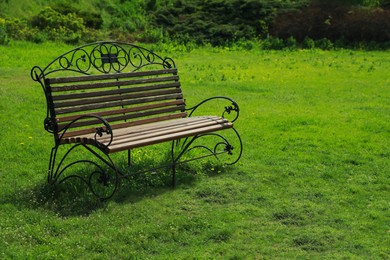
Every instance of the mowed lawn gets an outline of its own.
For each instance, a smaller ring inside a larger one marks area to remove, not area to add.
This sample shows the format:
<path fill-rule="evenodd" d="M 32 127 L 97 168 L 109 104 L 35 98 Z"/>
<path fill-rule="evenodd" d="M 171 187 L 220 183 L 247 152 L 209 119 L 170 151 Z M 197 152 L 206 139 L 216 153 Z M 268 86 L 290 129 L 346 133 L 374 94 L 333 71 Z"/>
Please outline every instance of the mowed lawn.
<path fill-rule="evenodd" d="M 148 259 L 186 259 L 199 258 L 236 259 L 303 258 L 390 259 L 390 253 L 390 72 L 390 51 L 331 51 L 308 50 L 284 51 L 239 50 L 200 48 L 189 52 L 165 48 L 161 55 L 173 57 L 179 70 L 187 104 L 191 106 L 208 97 L 218 95 L 230 96 L 239 103 L 241 110 L 236 126 L 244 142 L 243 156 L 237 165 L 226 167 L 212 160 L 204 164 L 192 163 L 179 169 L 178 185 L 174 190 L 155 174 L 145 174 L 138 184 L 124 181 L 120 192 L 107 202 L 64 197 L 54 198 L 46 187 L 46 171 L 53 139 L 43 128 L 46 107 L 42 90 L 30 77 L 30 69 L 35 65 L 45 65 L 58 55 L 73 47 L 55 43 L 35 44 L 15 42 L 10 46 L 0 46 L 0 126 L 2 150 L 0 160 L 0 259 L 56 259 L 60 258 L 97 259 Z M 152 147 L 150 151 L 135 152 L 136 162 L 159 160 L 165 156 Z"/>

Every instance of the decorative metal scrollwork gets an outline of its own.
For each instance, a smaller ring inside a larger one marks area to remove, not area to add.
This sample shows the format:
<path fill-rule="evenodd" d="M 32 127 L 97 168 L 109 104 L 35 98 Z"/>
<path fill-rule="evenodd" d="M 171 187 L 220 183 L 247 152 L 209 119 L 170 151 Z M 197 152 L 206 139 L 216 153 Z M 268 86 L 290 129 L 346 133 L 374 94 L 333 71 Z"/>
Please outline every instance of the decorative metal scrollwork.
<path fill-rule="evenodd" d="M 231 106 L 225 106 L 225 110 L 222 115 L 222 117 L 225 117 L 225 113 L 230 114 L 231 114 L 232 111 L 235 111 L 237 114 L 237 116 L 239 112 L 239 108 L 237 103 L 234 102 L 233 101 Z M 234 120 L 236 120 L 235 118 Z"/>
<path fill-rule="evenodd" d="M 208 151 L 209 155 L 202 156 L 202 157 L 213 156 L 219 159 L 224 154 L 229 155 L 223 160 L 225 164 L 230 165 L 234 164 L 241 158 L 242 154 L 242 147 L 243 147 L 241 138 L 237 131 L 233 128 L 231 128 L 232 134 L 227 135 L 228 131 L 224 131 L 224 133 L 210 133 L 198 135 L 189 139 L 185 139 L 181 146 L 181 152 L 179 155 L 177 160 L 179 160 L 182 155 L 196 149 L 202 149 Z M 220 140 L 214 143 L 210 143 L 209 145 L 201 144 L 203 145 L 194 145 L 199 138 L 203 140 L 207 137 L 212 137 L 216 140 Z"/>
<path fill-rule="evenodd" d="M 44 121 L 44 129 L 50 133 L 54 133 L 54 127 L 55 125 L 52 119 L 48 117 L 46 117 Z"/>
<path fill-rule="evenodd" d="M 63 128 L 62 127 L 61 133 L 57 141 L 58 142 L 60 143 L 62 138 L 63 138 L 68 130 L 72 125 L 73 124 L 80 120 L 88 119 L 89 118 L 97 119 L 104 125 L 101 127 L 97 127 L 96 130 L 94 137 L 94 145 L 99 148 L 103 150 L 107 148 L 111 143 L 113 139 L 113 134 L 112 129 L 109 123 L 103 118 L 97 115 L 90 114 L 92 115 L 87 115 L 81 116 L 75 119 L 68 124 Z M 100 139 L 98 138 L 103 136 L 103 134 L 109 135 L 109 140 L 108 142 L 104 144 L 97 139 Z"/>
<path fill-rule="evenodd" d="M 231 105 L 227 106 L 225 106 L 221 116 L 224 117 L 225 117 L 226 114 L 232 114 L 232 112 L 235 112 L 235 117 L 233 114 L 233 118 L 228 120 L 231 122 L 235 122 L 238 119 L 240 110 L 238 105 L 235 101 L 230 98 L 222 96 L 217 96 L 215 97 L 209 98 L 201 102 L 195 106 L 187 109 L 185 110 L 190 111 L 189 116 L 192 116 L 196 110 L 200 108 L 204 103 L 209 102 L 213 100 L 226 100 L 231 102 Z"/>
<path fill-rule="evenodd" d="M 62 70 L 67 70 L 78 71 L 82 73 L 86 73 L 90 70 L 91 66 L 91 64 L 89 61 L 89 55 L 86 50 L 82 49 L 76 49 L 76 50 L 68 55 L 65 55 L 58 57 L 58 64 Z"/>
<path fill-rule="evenodd" d="M 109 174 L 106 169 L 102 167 L 97 163 L 91 160 L 82 160 L 74 161 L 70 163 L 63 167 L 62 165 L 64 164 L 66 159 L 71 152 L 76 148 L 81 147 L 85 148 L 91 152 L 96 155 L 96 153 L 90 148 L 84 145 L 80 144 L 76 144 L 70 148 L 62 158 L 58 164 L 56 164 L 56 157 L 58 150 L 59 146 L 54 147 L 52 151 L 49 168 L 51 169 L 49 173 L 49 183 L 54 184 L 60 184 L 71 178 L 80 180 L 86 184 L 93 195 L 101 199 L 107 199 L 113 196 L 118 187 L 119 181 L 119 173 L 112 161 L 110 157 L 107 156 L 108 160 L 102 160 L 113 172 L 113 174 Z M 91 172 L 84 175 L 76 174 L 71 174 L 64 176 L 67 171 L 71 168 L 81 164 L 86 164 L 91 165 L 96 169 Z"/>
<path fill-rule="evenodd" d="M 34 81 L 40 81 L 53 72 L 62 71 L 72 71 L 87 75 L 92 74 L 95 72 L 108 73 L 130 72 L 138 70 L 146 66 L 153 65 L 158 65 L 164 68 L 174 68 L 176 63 L 170 58 L 166 57 L 164 58 L 149 50 L 132 44 L 108 41 L 92 43 L 71 50 L 53 60 L 49 65 L 42 69 L 36 66 L 32 69 L 31 76 Z"/>
<path fill-rule="evenodd" d="M 175 68 L 176 66 L 174 60 L 170 58 L 166 57 L 166 59 L 165 57 L 162 64 L 165 69 Z"/>
<path fill-rule="evenodd" d="M 40 75 L 44 74 L 43 73 L 42 69 L 38 66 L 34 66 L 31 70 L 30 74 L 32 79 L 35 81 L 39 81 L 40 79 Z"/>

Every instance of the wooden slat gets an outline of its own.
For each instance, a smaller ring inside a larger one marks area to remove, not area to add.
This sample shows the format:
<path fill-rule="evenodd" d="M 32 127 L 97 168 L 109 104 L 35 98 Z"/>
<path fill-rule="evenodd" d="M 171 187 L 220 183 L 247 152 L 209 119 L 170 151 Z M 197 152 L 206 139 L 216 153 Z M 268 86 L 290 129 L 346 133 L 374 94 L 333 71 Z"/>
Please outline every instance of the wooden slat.
<path fill-rule="evenodd" d="M 125 138 L 133 136 L 148 134 L 172 129 L 176 128 L 189 127 L 200 126 L 209 123 L 209 122 L 218 123 L 222 122 L 227 120 L 220 117 L 214 116 L 199 116 L 195 117 L 188 117 L 163 121 L 156 122 L 148 124 L 138 125 L 124 128 L 116 129 L 113 132 L 116 141 Z M 90 138 L 94 138 L 94 135 L 88 134 L 84 135 L 80 135 L 77 137 L 89 139 Z M 102 142 L 108 141 L 111 138 L 108 136 L 99 138 Z"/>
<path fill-rule="evenodd" d="M 166 129 L 174 127 L 179 127 L 197 124 L 201 124 L 208 121 L 212 120 L 216 121 L 220 119 L 220 117 L 214 116 L 198 116 L 196 117 L 189 117 L 177 119 L 175 119 L 167 121 L 156 122 L 151 124 L 144 125 L 132 126 L 130 130 L 129 128 L 117 129 L 115 132 L 115 136 L 118 137 L 125 135 L 127 135 L 137 133 L 146 133 L 155 131 L 159 131 L 163 129 Z"/>
<path fill-rule="evenodd" d="M 46 84 L 55 84 L 70 83 L 74 82 L 91 81 L 102 80 L 117 79 L 131 77 L 135 77 L 150 76 L 154 75 L 171 74 L 176 74 L 178 69 L 174 68 L 172 69 L 155 70 L 145 71 L 136 72 L 120 73 L 102 74 L 96 75 L 88 75 L 72 77 L 68 77 L 48 78 L 46 80 Z"/>
<path fill-rule="evenodd" d="M 155 122 L 147 124 L 137 125 L 133 125 L 125 128 L 115 129 L 113 132 L 114 139 L 114 143 L 123 142 L 124 139 L 141 139 L 149 137 L 172 133 L 180 131 L 194 129 L 212 125 L 229 123 L 226 119 L 220 117 L 214 116 L 200 116 L 196 117 L 188 117 L 163 121 Z M 89 133 L 89 134 L 78 135 L 71 137 L 71 136 L 66 139 L 66 142 L 77 142 L 80 140 L 86 140 L 90 139 L 94 140 L 94 134 Z M 103 143 L 107 143 L 110 139 L 110 135 L 106 135 L 98 139 Z"/>
<path fill-rule="evenodd" d="M 122 81 L 99 82 L 94 82 L 82 84 L 73 85 L 53 86 L 51 84 L 51 91 L 54 92 L 61 92 L 81 90 L 95 89 L 104 88 L 114 87 L 127 86 L 145 84 L 163 82 L 174 81 L 178 82 L 178 76 L 168 76 L 170 77 L 165 77 L 147 78 L 137 79 Z"/>
<path fill-rule="evenodd" d="M 181 93 L 177 93 L 177 94 L 166 95 L 151 97 L 147 97 L 129 100 L 123 101 L 118 101 L 106 103 L 87 105 L 82 105 L 73 107 L 56 109 L 56 114 L 60 115 L 61 114 L 62 114 L 87 111 L 91 110 L 106 109 L 104 108 L 116 107 L 132 105 L 152 102 L 168 100 L 175 99 L 182 99 L 183 97 Z"/>
<path fill-rule="evenodd" d="M 198 128 L 180 132 L 176 133 L 172 133 L 153 137 L 139 140 L 123 143 L 116 145 L 109 145 L 107 152 L 110 153 L 117 152 L 139 147 L 155 144 L 163 142 L 175 140 L 183 138 L 201 134 L 220 130 L 230 128 L 233 126 L 229 121 L 228 123 L 218 124 L 206 127 Z"/>
<path fill-rule="evenodd" d="M 185 107 L 183 106 L 176 106 L 172 107 L 164 108 L 149 110 L 140 111 L 136 113 L 127 114 L 118 116 L 106 117 L 104 119 L 110 123 L 118 121 L 123 121 L 127 120 L 132 119 L 149 116 L 154 116 L 165 113 L 179 111 L 183 111 Z M 84 126 L 91 126 L 99 124 L 101 124 L 101 121 L 97 119 L 92 119 L 94 120 L 89 120 L 79 121 L 72 124 L 71 124 L 70 128 L 78 128 Z M 59 131 L 60 131 L 68 125 L 69 124 L 60 124 L 58 125 Z"/>
<path fill-rule="evenodd" d="M 162 136 L 170 134 L 179 133 L 184 131 L 188 131 L 194 129 L 198 129 L 215 125 L 219 125 L 224 124 L 229 122 L 225 119 L 221 118 L 221 119 L 214 121 L 209 120 L 196 124 L 188 124 L 180 126 L 174 125 L 160 129 L 151 131 L 147 130 L 133 133 L 130 132 L 129 134 L 120 136 L 116 135 L 111 145 L 113 146 L 130 142 L 134 142 L 138 140 L 148 139 L 153 138 L 158 136 Z"/>
<path fill-rule="evenodd" d="M 182 118 L 186 116 L 188 114 L 185 112 L 179 112 L 181 113 L 176 113 L 162 116 L 138 120 L 130 122 L 119 123 L 114 125 L 111 125 L 112 129 L 117 129 L 139 125 L 141 125 L 155 122 L 168 120 L 178 118 Z M 96 130 L 96 128 L 88 128 L 86 129 L 71 131 L 66 132 L 63 136 L 63 138 L 65 138 L 89 134 L 95 134 Z M 62 135 L 60 134 L 59 133 L 58 138 Z"/>
<path fill-rule="evenodd" d="M 118 95 L 109 96 L 94 98 L 90 98 L 80 99 L 72 101 L 56 102 L 54 103 L 54 107 L 57 108 L 70 107 L 91 104 L 98 104 L 108 102 L 114 102 L 120 100 L 136 99 L 146 97 L 166 95 L 177 93 L 181 93 L 181 89 L 177 88 L 172 89 L 153 91 L 139 92 L 130 94 Z"/>
<path fill-rule="evenodd" d="M 92 113 L 80 114 L 68 116 L 60 116 L 56 118 L 56 119 L 58 123 L 63 122 L 70 122 L 80 117 L 85 116 L 91 115 L 91 114 L 99 116 L 108 116 L 120 114 L 124 114 L 128 113 L 141 111 L 146 110 L 171 106 L 175 105 L 180 106 L 184 106 L 185 104 L 184 99 L 179 99 L 181 100 L 177 100 L 171 101 L 158 103 L 141 106 L 139 106 L 127 108 L 118 109 L 114 110 L 100 111 Z"/>

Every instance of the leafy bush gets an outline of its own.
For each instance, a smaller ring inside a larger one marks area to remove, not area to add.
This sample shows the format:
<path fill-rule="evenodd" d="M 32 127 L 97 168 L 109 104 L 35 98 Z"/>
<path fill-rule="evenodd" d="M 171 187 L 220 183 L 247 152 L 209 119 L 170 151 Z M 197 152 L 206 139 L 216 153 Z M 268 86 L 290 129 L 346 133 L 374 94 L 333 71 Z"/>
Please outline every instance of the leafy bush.
<path fill-rule="evenodd" d="M 9 43 L 9 39 L 6 29 L 6 23 L 5 19 L 1 18 L 0 19 L 0 45 L 7 45 Z"/>
<path fill-rule="evenodd" d="M 385 33 L 390 31 L 390 9 L 365 8 L 348 6 L 340 1 L 332 1 L 316 1 L 309 6 L 299 11 L 290 12 L 278 15 L 274 20 L 271 26 L 270 32 L 272 36 L 286 39 L 291 36 L 295 38 L 300 42 L 304 41 L 305 37 L 309 37 L 315 40 L 320 40 L 320 44 L 328 44 L 324 42 L 321 43 L 321 39 L 326 38 L 332 41 L 342 40 L 350 43 L 363 41 L 368 42 L 374 41 L 384 43 L 390 40 L 390 33 Z"/>
<path fill-rule="evenodd" d="M 60 13 L 49 7 L 43 9 L 40 13 L 32 18 L 31 23 L 33 26 L 46 33 L 49 40 L 59 41 L 63 41 L 67 43 L 76 43 L 80 41 L 82 34 L 85 29 L 82 18 L 78 17 L 75 13 L 69 13 L 65 15 Z"/>
<path fill-rule="evenodd" d="M 344 21 L 337 27 L 342 30 L 342 34 L 349 42 L 368 41 L 385 42 L 390 41 L 390 18 L 390 10 L 376 9 L 356 9 L 358 10 L 353 10 L 346 15 Z"/>
<path fill-rule="evenodd" d="M 101 29 L 103 24 L 103 20 L 101 14 L 91 12 L 87 11 L 82 11 L 70 4 L 65 2 L 59 2 L 61 3 L 56 3 L 52 8 L 59 13 L 64 15 L 73 14 L 77 15 L 78 17 L 83 19 L 84 26 L 88 28 L 97 29 Z"/>
<path fill-rule="evenodd" d="M 297 48 L 298 47 L 296 39 L 294 37 L 290 36 L 285 42 L 285 48 L 288 49 L 293 50 Z"/>
<path fill-rule="evenodd" d="M 324 50 L 329 50 L 333 49 L 334 45 L 333 44 L 329 39 L 325 38 L 318 40 L 315 42 L 317 48 Z"/>
<path fill-rule="evenodd" d="M 271 36 L 261 42 L 261 47 L 262 49 L 271 50 L 280 50 L 284 49 L 285 46 L 283 40 L 279 38 L 275 38 Z"/>
<path fill-rule="evenodd" d="M 127 1 L 121 0 L 119 4 L 114 2 L 102 0 L 98 4 L 99 8 L 106 11 L 109 15 L 107 18 L 108 29 L 122 31 L 120 32 L 131 33 L 138 31 L 143 31 L 147 26 L 147 22 L 144 10 L 144 5 L 145 5 L 143 0 L 137 0 Z"/>
<path fill-rule="evenodd" d="M 307 1 L 305 0 L 291 1 L 263 0 L 214 0 L 210 1 L 202 0 L 177 0 L 171 5 L 161 6 L 157 9 L 155 8 L 157 4 L 155 1 L 151 1 L 146 5 L 152 10 L 156 10 L 149 16 L 155 26 L 163 28 L 170 36 L 179 37 L 182 35 L 188 35 L 196 40 L 200 43 L 211 43 L 214 45 L 225 45 L 244 39 L 251 39 L 259 37 L 265 37 L 268 33 L 268 25 L 276 13 L 278 9 L 295 9 Z"/>
<path fill-rule="evenodd" d="M 83 11 L 78 13 L 78 15 L 83 19 L 84 23 L 84 24 L 87 28 L 98 29 L 102 29 L 103 23 L 103 19 L 100 14 L 90 12 Z"/>
<path fill-rule="evenodd" d="M 66 28 L 70 31 L 75 32 L 81 32 L 84 28 L 83 19 L 79 17 L 73 13 L 69 13 L 65 15 L 60 13 L 49 7 L 45 7 L 39 14 L 32 18 L 31 22 L 33 26 L 35 26 L 42 30 L 48 30 L 55 29 Z"/>
<path fill-rule="evenodd" d="M 36 15 L 31 17 L 5 18 L 0 23 L 0 44 L 6 44 L 11 39 L 41 42 L 48 40 L 63 41 L 69 43 L 77 43 L 110 38 L 115 40 L 128 41 L 161 42 L 172 41 L 176 44 L 191 45 L 207 45 L 240 48 L 253 48 L 257 46 L 264 49 L 320 48 L 324 49 L 349 47 L 364 48 L 386 48 L 390 41 L 390 18 L 390 0 L 291 0 L 287 1 L 273 0 L 112 0 L 92 0 L 97 9 L 88 8 L 92 2 L 86 5 L 78 1 L 69 4 L 64 0 L 50 1 L 51 7 L 44 8 L 39 12 L 32 10 Z M 3 8 L 1 17 L 7 17 L 7 10 L 13 5 L 0 4 Z M 36 8 L 38 4 L 30 4 Z"/>
<path fill-rule="evenodd" d="M 94 29 L 90 28 L 86 28 L 82 33 L 81 40 L 83 42 L 91 42 L 107 40 L 108 36 L 108 32 L 101 30 Z"/>
<path fill-rule="evenodd" d="M 15 18 L 16 19 L 10 19 L 6 20 L 6 31 L 8 36 L 13 39 L 17 40 L 21 40 L 30 39 L 32 33 L 28 25 L 27 21 L 23 19 L 19 19 Z"/>
<path fill-rule="evenodd" d="M 315 47 L 315 41 L 312 39 L 308 37 L 305 37 L 305 38 L 302 43 L 302 47 L 306 49 L 314 49 Z"/>

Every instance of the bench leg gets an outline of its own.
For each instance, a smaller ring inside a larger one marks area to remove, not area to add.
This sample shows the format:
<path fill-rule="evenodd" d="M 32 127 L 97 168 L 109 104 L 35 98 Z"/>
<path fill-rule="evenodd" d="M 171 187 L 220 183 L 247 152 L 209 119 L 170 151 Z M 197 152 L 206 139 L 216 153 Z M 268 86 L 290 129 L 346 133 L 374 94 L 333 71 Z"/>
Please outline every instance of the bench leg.
<path fill-rule="evenodd" d="M 176 185 L 176 163 L 177 159 L 175 157 L 175 141 L 172 141 L 171 153 L 172 165 L 172 187 L 175 187 Z"/>
<path fill-rule="evenodd" d="M 91 192 L 97 197 L 103 200 L 112 197 L 119 185 L 119 171 L 108 154 L 101 155 L 99 150 L 84 144 L 75 144 L 69 148 L 58 162 L 56 160 L 58 156 L 58 151 L 60 147 L 58 145 L 52 148 L 49 164 L 48 177 L 48 182 L 55 185 L 60 184 L 71 178 L 80 180 L 86 184 Z M 78 147 L 83 147 L 97 158 L 99 162 L 109 167 L 114 173 L 112 178 L 111 174 L 108 174 L 106 169 L 105 169 L 96 162 L 88 159 L 75 160 L 67 157 Z M 80 168 L 76 171 L 69 170 L 74 166 L 80 164 L 87 165 L 89 170 L 91 165 L 95 170 L 88 174 L 84 171 L 80 171 Z M 66 175 L 65 172 L 72 172 Z M 60 145 L 64 147 L 69 145 Z M 101 186 L 100 188 L 95 185 Z"/>
<path fill-rule="evenodd" d="M 226 165 L 230 165 L 234 164 L 238 162 L 242 155 L 243 144 L 240 136 L 236 129 L 232 128 L 216 133 L 209 133 L 197 135 L 190 138 L 186 138 L 181 140 L 172 141 L 171 155 L 172 165 L 172 186 L 174 187 L 176 183 L 176 166 L 179 164 L 189 162 L 195 160 L 204 158 L 212 156 Z M 190 151 L 196 149 L 202 149 L 207 152 L 203 154 L 196 157 L 185 160 L 181 160 L 183 155 Z M 194 145 L 195 141 L 202 138 L 206 138 L 207 137 L 211 137 L 214 141 L 211 146 L 202 145 Z M 220 158 L 227 154 L 226 158 Z M 176 149 L 177 154 L 174 153 Z"/>
<path fill-rule="evenodd" d="M 173 163 L 172 166 L 172 187 L 174 188 L 176 185 L 176 164 Z"/>
<path fill-rule="evenodd" d="M 129 148 L 127 151 L 127 156 L 128 166 L 130 169 L 131 165 L 131 151 Z"/>

